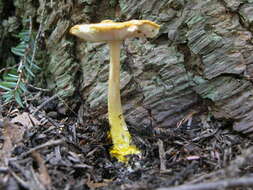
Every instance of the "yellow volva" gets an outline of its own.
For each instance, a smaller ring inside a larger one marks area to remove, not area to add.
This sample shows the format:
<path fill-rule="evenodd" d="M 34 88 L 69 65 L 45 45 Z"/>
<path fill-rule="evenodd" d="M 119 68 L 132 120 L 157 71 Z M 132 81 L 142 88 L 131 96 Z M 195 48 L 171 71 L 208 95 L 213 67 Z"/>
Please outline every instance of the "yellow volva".
<path fill-rule="evenodd" d="M 121 104 L 120 93 L 120 47 L 122 42 L 125 38 L 134 37 L 146 37 L 151 38 L 157 35 L 159 31 L 160 26 L 153 22 L 146 20 L 133 20 L 125 22 L 114 22 L 110 20 L 105 20 L 100 23 L 94 24 L 87 24 L 75 25 L 70 29 L 70 33 L 88 41 L 95 42 L 107 42 L 109 46 L 110 50 L 110 61 L 108 101 L 108 113 L 110 128 L 110 135 L 112 139 L 113 145 L 112 149 L 110 151 L 111 155 L 116 158 L 120 161 L 126 163 L 128 160 L 127 155 L 136 154 L 140 154 L 140 152 L 131 142 L 131 136 L 129 132 L 124 118 Z"/>

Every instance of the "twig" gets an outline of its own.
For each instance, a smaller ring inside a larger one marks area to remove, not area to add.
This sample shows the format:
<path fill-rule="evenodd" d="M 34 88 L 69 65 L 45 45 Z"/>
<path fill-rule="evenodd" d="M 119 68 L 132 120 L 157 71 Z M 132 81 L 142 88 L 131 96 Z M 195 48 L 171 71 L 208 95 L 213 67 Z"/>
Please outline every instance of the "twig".
<path fill-rule="evenodd" d="M 188 185 L 184 185 L 171 188 L 160 188 L 156 190 L 217 190 L 221 188 L 226 189 L 224 188 L 229 188 L 241 186 L 242 187 L 253 186 L 253 177 L 247 178 L 240 178 L 232 179 L 240 172 L 240 168 L 246 163 L 251 161 L 253 158 L 253 147 L 250 147 L 249 149 L 243 150 L 241 155 L 237 156 L 236 159 L 231 162 L 229 166 L 224 169 L 219 170 L 209 174 L 202 176 L 197 179 L 190 181 Z M 210 178 L 214 176 L 221 178 L 227 177 L 227 180 L 222 180 L 210 183 L 205 183 L 193 184 Z"/>
<path fill-rule="evenodd" d="M 18 66 L 18 64 L 15 64 L 15 65 L 8 67 L 6 67 L 0 70 L 0 74 L 1 73 L 7 70 L 10 70 Z"/>
<path fill-rule="evenodd" d="M 26 54 L 28 53 L 26 53 L 23 58 L 23 59 L 20 60 L 17 72 L 18 72 L 18 79 L 16 85 L 14 89 L 14 91 L 18 91 L 17 90 L 19 87 L 19 85 L 22 79 L 23 73 L 22 69 L 23 67 L 24 60 L 26 60 L 26 56 L 28 56 Z"/>
<path fill-rule="evenodd" d="M 37 87 L 36 87 L 30 84 L 27 84 L 27 86 L 36 90 L 40 91 L 47 92 L 51 91 L 51 89 L 45 89 Z"/>
<path fill-rule="evenodd" d="M 185 185 L 169 188 L 159 188 L 156 190 L 216 190 L 228 188 L 243 187 L 252 187 L 253 185 L 253 177 L 243 177 L 241 178 L 227 179 L 214 182 L 207 183 L 203 183 L 192 185 Z"/>
<path fill-rule="evenodd" d="M 162 172 L 166 171 L 166 165 L 165 161 L 166 163 L 165 159 L 166 161 L 165 157 L 165 153 L 164 149 L 163 140 L 162 142 L 159 138 L 157 145 L 158 144 L 159 151 L 160 165 L 160 171 Z"/>
<path fill-rule="evenodd" d="M 223 170 L 224 169 L 220 170 L 210 173 L 202 175 L 201 176 L 196 178 L 195 176 L 194 180 L 190 181 L 189 184 L 193 184 L 200 183 L 200 182 L 211 178 L 215 176 L 217 177 L 218 176 L 224 175 L 225 171 Z"/>
<path fill-rule="evenodd" d="M 27 63 L 26 62 L 29 50 L 28 52 L 28 50 L 29 46 L 27 45 L 25 53 L 21 60 L 20 60 L 17 72 L 19 73 L 18 76 L 18 78 L 15 89 L 14 90 L 14 91 L 18 91 L 16 90 L 18 89 L 23 76 L 23 65 Z M 32 31 L 32 19 L 30 15 L 29 19 L 30 23 L 29 28 L 29 39 L 31 39 Z"/>
<path fill-rule="evenodd" d="M 56 94 L 54 95 L 38 106 L 36 110 L 34 111 L 32 115 L 36 115 L 38 112 L 39 111 L 47 104 L 58 97 L 58 94 Z"/>
<path fill-rule="evenodd" d="M 32 166 L 30 169 L 32 181 L 30 178 L 31 181 L 28 182 L 29 184 L 30 189 L 35 190 L 33 189 L 40 190 L 47 190 L 40 181 L 33 168 Z"/>
<path fill-rule="evenodd" d="M 215 129 L 213 132 L 209 133 L 199 136 L 195 137 L 197 138 L 192 139 L 192 142 L 196 142 L 202 140 L 200 139 L 204 139 L 214 136 L 219 130 L 220 129 Z"/>
<path fill-rule="evenodd" d="M 250 147 L 250 148 L 243 150 L 241 155 L 238 155 L 235 160 L 233 160 L 230 164 L 230 165 L 223 169 L 204 175 L 189 182 L 191 184 L 197 183 L 202 181 L 205 180 L 209 179 L 214 176 L 221 178 L 225 178 L 223 177 L 230 178 L 234 177 L 240 172 L 240 168 L 246 163 L 250 160 L 252 160 L 253 154 L 253 147 Z"/>
<path fill-rule="evenodd" d="M 53 146 L 61 144 L 65 142 L 65 141 L 61 139 L 59 140 L 52 140 L 45 143 L 37 146 L 33 148 L 32 147 L 29 151 L 25 152 L 18 157 L 21 158 L 22 158 L 30 154 L 34 151 L 36 151 L 43 148 L 51 146 Z"/>
<path fill-rule="evenodd" d="M 9 171 L 12 176 L 18 181 L 19 184 L 20 182 L 20 185 L 27 189 L 29 189 L 29 185 L 26 183 L 28 182 L 26 182 L 20 178 L 17 174 L 12 171 Z"/>
<path fill-rule="evenodd" d="M 45 20 L 43 23 L 43 19 L 45 10 L 45 3 L 44 5 L 41 16 L 42 20 L 41 24 L 40 25 L 37 33 L 35 38 L 33 51 L 32 54 L 31 63 L 35 62 L 34 61 L 35 56 L 37 48 L 37 43 L 43 29 L 44 24 Z"/>
<path fill-rule="evenodd" d="M 59 96 L 58 95 L 59 100 L 61 100 L 64 105 L 76 116 L 78 117 L 79 116 L 75 113 L 77 112 L 73 112 L 75 111 L 69 106 L 68 105 L 64 100 L 65 99 L 63 99 Z"/>
<path fill-rule="evenodd" d="M 65 190 L 70 190 L 70 186 L 71 187 L 69 183 L 67 184 L 66 185 L 64 189 Z"/>
<path fill-rule="evenodd" d="M 8 172 L 9 169 L 6 167 L 0 167 L 0 173 Z"/>

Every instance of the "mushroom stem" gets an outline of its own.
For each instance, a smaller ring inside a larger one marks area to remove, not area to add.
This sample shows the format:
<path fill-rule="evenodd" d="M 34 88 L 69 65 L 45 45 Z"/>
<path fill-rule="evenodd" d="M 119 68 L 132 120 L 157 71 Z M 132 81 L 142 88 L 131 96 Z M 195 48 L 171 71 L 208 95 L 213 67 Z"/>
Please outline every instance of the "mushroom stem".
<path fill-rule="evenodd" d="M 110 41 L 108 43 L 110 50 L 110 62 L 109 81 L 108 104 L 108 113 L 110 128 L 110 134 L 113 143 L 113 147 L 110 152 L 112 156 L 116 157 L 119 161 L 123 162 L 127 162 L 127 158 L 124 156 L 128 155 L 141 153 L 134 145 L 131 145 L 131 136 L 126 125 L 122 110 L 120 95 L 120 51 L 121 41 Z"/>

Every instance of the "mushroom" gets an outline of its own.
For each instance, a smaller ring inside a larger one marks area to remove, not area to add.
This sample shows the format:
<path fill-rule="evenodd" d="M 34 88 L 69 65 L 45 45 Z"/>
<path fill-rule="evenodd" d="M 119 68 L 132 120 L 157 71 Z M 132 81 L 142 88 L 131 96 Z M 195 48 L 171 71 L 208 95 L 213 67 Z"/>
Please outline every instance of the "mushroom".
<path fill-rule="evenodd" d="M 100 23 L 94 24 L 82 24 L 73 26 L 70 30 L 70 33 L 78 37 L 87 41 L 96 42 L 105 42 L 109 45 L 110 53 L 109 89 L 108 96 L 108 115 L 110 127 L 110 135 L 112 139 L 113 146 L 110 152 L 112 156 L 117 158 L 120 162 L 127 162 L 127 155 L 135 154 L 139 154 L 140 152 L 136 146 L 131 144 L 131 136 L 128 130 L 123 114 L 120 96 L 120 48 L 123 40 L 127 38 L 136 37 L 146 37 L 150 38 L 154 37 L 158 34 L 160 26 L 157 24 L 148 20 L 133 20 L 125 22 L 115 22 L 111 20 L 105 20 Z"/>

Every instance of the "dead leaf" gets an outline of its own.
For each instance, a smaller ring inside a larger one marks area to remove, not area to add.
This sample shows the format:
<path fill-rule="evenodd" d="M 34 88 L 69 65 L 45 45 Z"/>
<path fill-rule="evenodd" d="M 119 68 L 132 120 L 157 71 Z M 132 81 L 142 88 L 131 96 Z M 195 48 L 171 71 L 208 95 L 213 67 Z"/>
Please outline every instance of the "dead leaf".
<path fill-rule="evenodd" d="M 40 180 L 40 181 L 44 186 L 47 190 L 51 185 L 51 179 L 48 173 L 48 171 L 43 159 L 39 153 L 35 151 L 33 151 L 32 154 L 32 156 L 36 161 L 39 167 L 38 170 L 38 176 Z"/>
<path fill-rule="evenodd" d="M 11 154 L 13 147 L 17 144 L 22 141 L 25 130 L 24 127 L 19 126 L 12 123 L 7 120 L 4 120 L 3 123 L 3 129 L 2 134 L 3 132 L 4 141 L 3 146 L 1 151 L 0 149 L 0 165 L 5 165 L 8 160 L 11 156 Z"/>
<path fill-rule="evenodd" d="M 90 181 L 89 180 L 86 184 L 89 188 L 93 189 L 103 187 L 108 186 L 108 183 L 102 182 L 98 182 L 98 183 Z"/>
<path fill-rule="evenodd" d="M 86 184 L 90 189 L 93 189 L 103 187 L 108 186 L 108 183 L 112 181 L 111 180 L 105 181 L 107 182 L 95 182 L 91 181 L 90 176 L 89 174 L 88 177 Z"/>
<path fill-rule="evenodd" d="M 24 126 L 25 127 L 29 128 L 36 125 L 40 125 L 40 123 L 33 115 L 28 113 L 29 112 L 24 112 L 21 114 L 19 114 L 10 121 L 13 123 L 18 123 Z"/>

